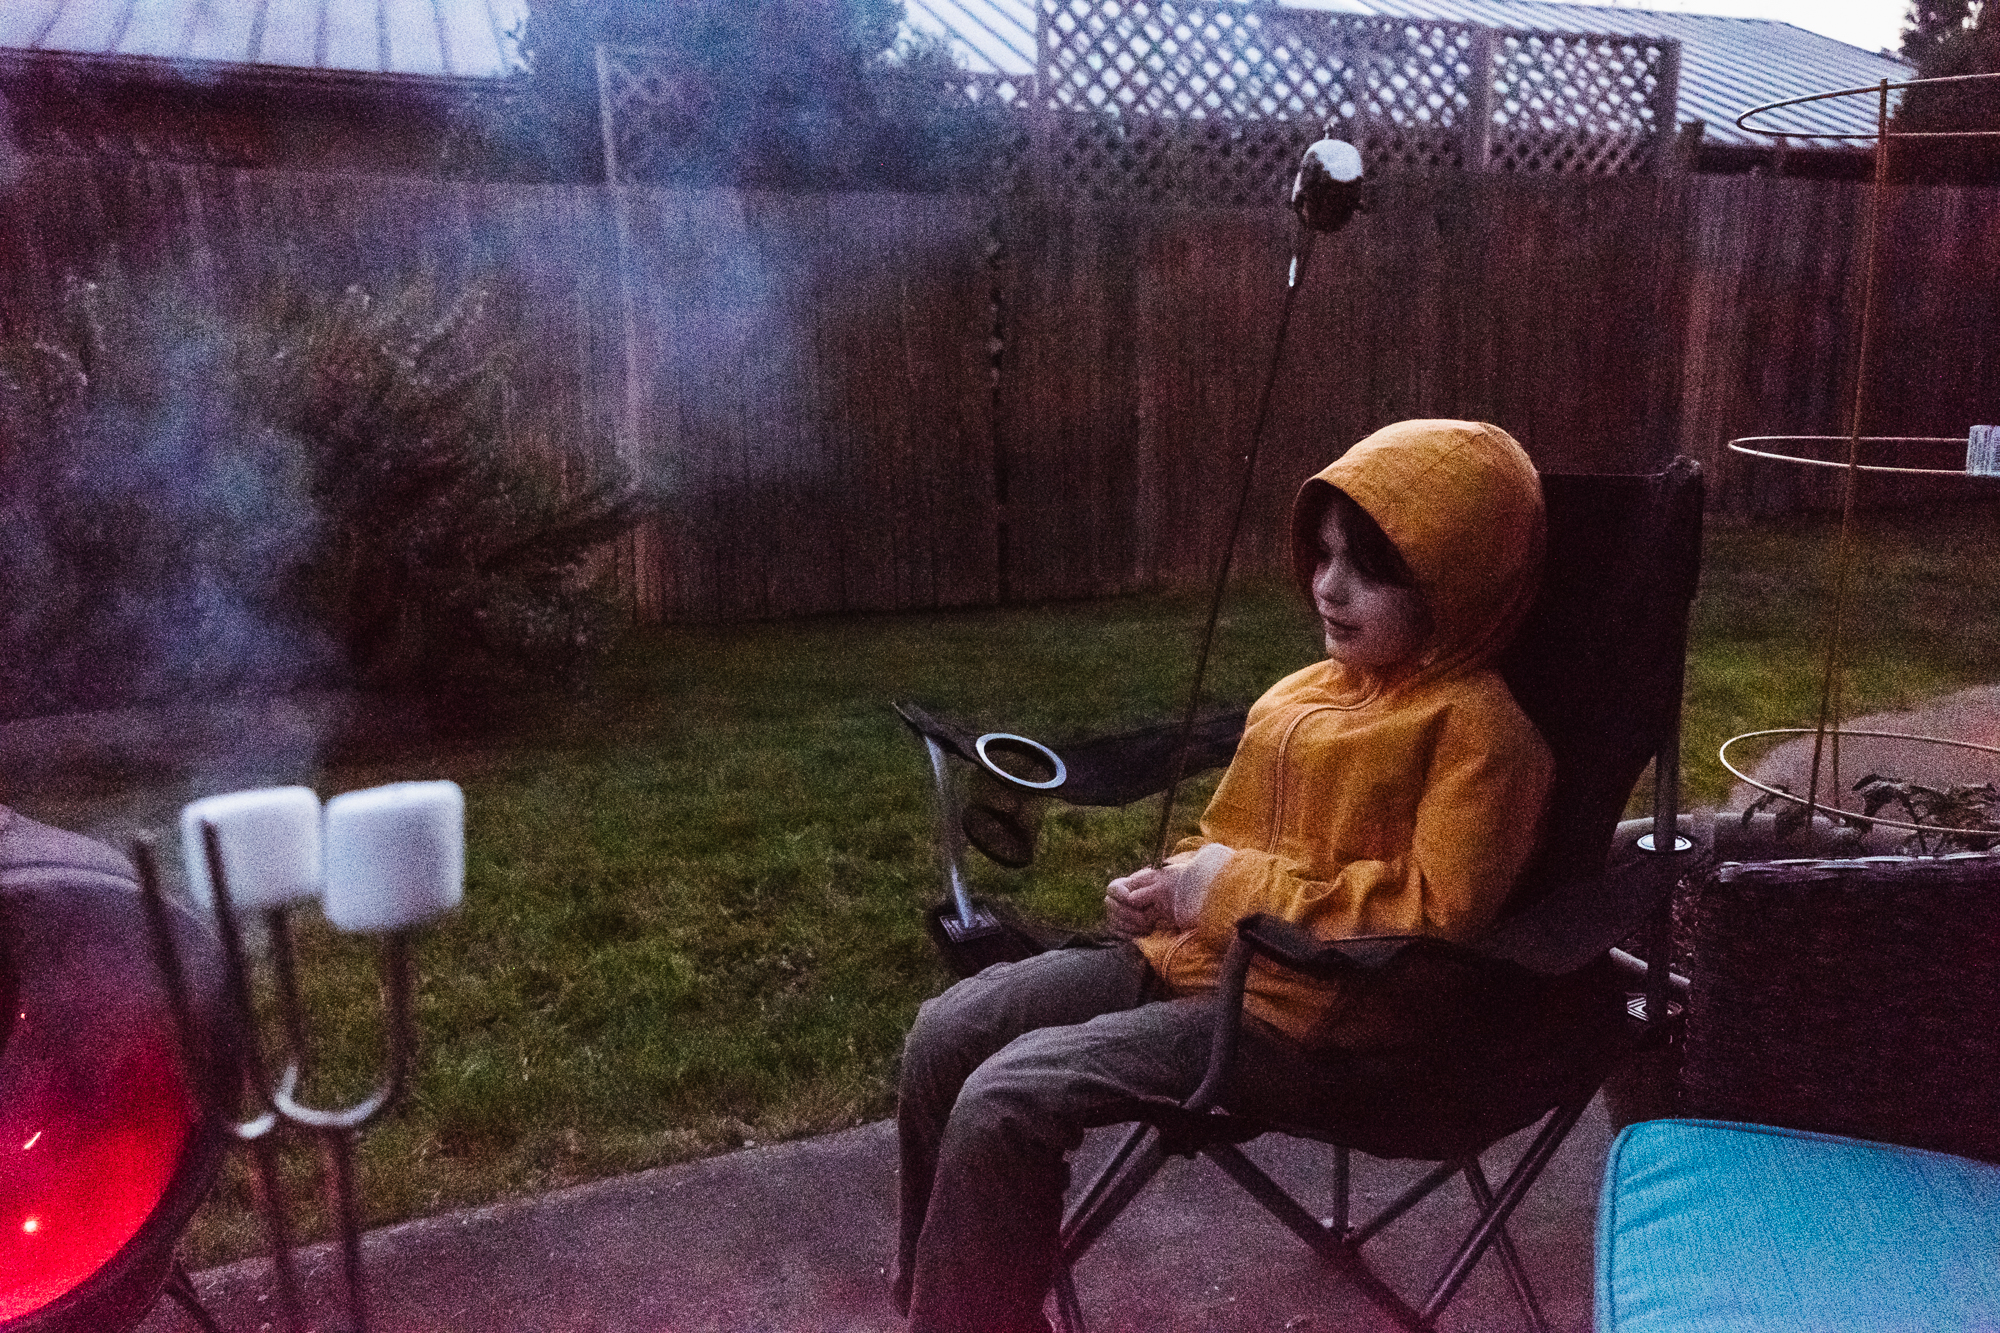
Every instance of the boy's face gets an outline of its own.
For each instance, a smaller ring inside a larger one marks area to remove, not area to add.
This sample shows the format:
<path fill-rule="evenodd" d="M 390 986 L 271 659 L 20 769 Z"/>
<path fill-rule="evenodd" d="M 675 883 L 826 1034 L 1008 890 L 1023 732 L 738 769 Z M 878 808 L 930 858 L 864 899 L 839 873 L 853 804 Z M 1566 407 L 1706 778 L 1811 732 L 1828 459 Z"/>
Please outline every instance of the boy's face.
<path fill-rule="evenodd" d="M 1399 663 L 1418 653 L 1430 635 L 1432 622 L 1417 590 L 1370 580 L 1352 566 L 1339 514 L 1330 506 L 1319 527 L 1320 557 L 1312 583 L 1313 598 L 1322 626 L 1327 656 L 1347 666 L 1379 669 Z"/>

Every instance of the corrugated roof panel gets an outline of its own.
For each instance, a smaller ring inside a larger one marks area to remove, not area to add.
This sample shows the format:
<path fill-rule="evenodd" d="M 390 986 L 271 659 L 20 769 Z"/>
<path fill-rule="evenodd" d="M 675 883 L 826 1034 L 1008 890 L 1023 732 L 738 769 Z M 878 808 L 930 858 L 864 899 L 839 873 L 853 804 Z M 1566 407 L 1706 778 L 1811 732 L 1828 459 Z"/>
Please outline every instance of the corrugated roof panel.
<path fill-rule="evenodd" d="M 1752 106 L 1786 98 L 1913 77 L 1914 70 L 1901 62 L 1780 21 L 1529 0 L 1357 0 L 1374 13 L 1479 22 L 1494 27 L 1621 33 L 1679 38 L 1683 50 L 1677 121 L 1703 120 L 1707 139 L 1720 143 L 1769 146 L 1773 140 L 1736 129 L 1735 117 Z M 1819 106 L 1809 124 L 1797 121 L 1798 127 L 1857 133 L 1871 130 L 1874 118 L 1864 99 L 1850 99 Z M 1314 0 L 1283 0 L 1289 7 L 1324 8 Z"/>
<path fill-rule="evenodd" d="M 347 0 L 328 5 L 324 12 L 326 40 L 322 64 L 327 69 L 382 71 L 385 67 L 381 38 L 379 0 Z"/>
<path fill-rule="evenodd" d="M 44 48 L 103 54 L 112 50 L 131 6 L 131 0 L 68 0 L 39 43 Z"/>
<path fill-rule="evenodd" d="M 321 0 L 265 0 L 265 22 L 259 50 L 247 54 L 249 62 L 292 66 L 314 67 L 319 63 L 318 44 L 321 19 Z"/>
<path fill-rule="evenodd" d="M 350 70 L 377 73 L 487 77 L 504 75 L 513 62 L 506 31 L 526 18 L 528 0 L 0 0 L 0 48 Z"/>
<path fill-rule="evenodd" d="M 404 73 L 442 75 L 448 72 L 442 51 L 436 12 L 432 0 L 415 0 L 415 2 L 385 6 L 383 11 L 389 51 L 386 67 Z"/>
<path fill-rule="evenodd" d="M 28 48 L 34 46 L 61 6 L 63 0 L 15 0 L 15 3 L 0 5 L 0 47 Z"/>
<path fill-rule="evenodd" d="M 950 37 L 971 71 L 986 73 L 1031 74 L 1035 66 L 1035 12 L 1032 0 L 906 0 L 906 18 L 913 28 Z"/>
<path fill-rule="evenodd" d="M 183 43 L 190 34 L 200 0 L 136 0 L 130 17 L 119 39 L 116 53 L 122 55 L 172 58 L 180 55 Z"/>
<path fill-rule="evenodd" d="M 235 4 L 222 0 L 207 0 L 206 4 L 197 14 L 182 52 L 189 59 L 209 61 L 241 60 L 248 53 L 259 4 Z"/>

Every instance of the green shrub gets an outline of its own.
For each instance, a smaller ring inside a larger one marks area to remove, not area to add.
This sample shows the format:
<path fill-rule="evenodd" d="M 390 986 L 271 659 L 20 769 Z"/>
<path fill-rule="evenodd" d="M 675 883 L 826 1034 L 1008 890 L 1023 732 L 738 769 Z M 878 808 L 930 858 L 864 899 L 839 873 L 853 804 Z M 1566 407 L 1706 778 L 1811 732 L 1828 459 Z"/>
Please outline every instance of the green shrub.
<path fill-rule="evenodd" d="M 615 467 L 562 490 L 551 424 L 509 403 L 509 343 L 487 317 L 488 291 L 477 283 L 449 302 L 423 281 L 379 299 L 358 286 L 332 296 L 291 289 L 269 291 L 246 318 L 228 319 L 180 296 L 182 284 L 162 283 L 142 297 L 126 283 L 70 281 L 56 315 L 0 337 L 0 587 L 0 711 L 17 715 L 326 683 L 463 698 L 537 679 L 573 680 L 614 638 L 620 618 L 601 588 L 601 547 L 636 520 L 641 492 Z"/>

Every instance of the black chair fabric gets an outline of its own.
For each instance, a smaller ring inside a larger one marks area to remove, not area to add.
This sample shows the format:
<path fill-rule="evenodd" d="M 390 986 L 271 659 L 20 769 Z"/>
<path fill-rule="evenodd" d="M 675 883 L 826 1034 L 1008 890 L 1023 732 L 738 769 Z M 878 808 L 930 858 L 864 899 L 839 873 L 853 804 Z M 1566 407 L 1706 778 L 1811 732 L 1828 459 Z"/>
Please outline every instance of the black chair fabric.
<path fill-rule="evenodd" d="M 1542 592 L 1499 665 L 1509 687 L 1554 753 L 1557 773 L 1541 851 L 1524 875 L 1513 905 L 1518 908 L 1567 881 L 1603 872 L 1611 838 L 1636 782 L 1677 724 L 1681 704 L 1688 608 L 1698 587 L 1703 489 L 1699 464 L 1682 458 L 1657 475 L 1543 475 L 1549 537 Z"/>

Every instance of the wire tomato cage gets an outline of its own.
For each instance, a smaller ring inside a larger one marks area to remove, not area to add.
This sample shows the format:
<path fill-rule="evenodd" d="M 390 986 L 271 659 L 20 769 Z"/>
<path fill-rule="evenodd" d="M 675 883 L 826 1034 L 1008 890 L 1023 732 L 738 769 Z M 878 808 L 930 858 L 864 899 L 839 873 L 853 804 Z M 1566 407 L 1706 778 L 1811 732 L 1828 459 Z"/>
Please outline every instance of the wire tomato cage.
<path fill-rule="evenodd" d="M 1827 628 L 1816 726 L 1808 728 L 1776 728 L 1741 733 L 1722 743 L 1717 757 L 1731 775 L 1768 796 L 1805 806 L 1808 825 L 1818 816 L 1865 818 L 1868 825 L 1930 834 L 1953 830 L 1846 811 L 1841 808 L 1840 764 L 1842 738 L 1884 739 L 2000 755 L 2000 748 L 1936 736 L 1899 732 L 1842 729 L 1841 655 L 1853 561 L 1856 494 L 1861 474 L 1943 477 L 2000 482 L 2000 428 L 1973 426 L 1966 437 L 1862 436 L 1883 227 L 1881 219 L 1892 140 L 2000 138 L 2000 129 L 1914 130 L 1891 127 L 1891 93 L 1932 86 L 1989 83 L 2000 93 L 2000 72 L 1891 81 L 1773 101 L 1746 110 L 1735 119 L 1739 129 L 1778 140 L 1805 139 L 1873 142 L 1874 150 L 1864 285 L 1849 431 L 1845 436 L 1761 435 L 1736 437 L 1727 446 L 1732 453 L 1789 465 L 1839 469 L 1844 474 L 1835 566 L 1833 607 Z M 1754 739 L 1813 736 L 1809 782 L 1803 796 L 1754 777 L 1731 758 L 1731 748 Z M 1961 468 L 1860 461 L 1863 446 L 1964 446 L 1967 460 Z M 1875 100 L 1874 128 L 1863 133 L 1844 126 L 1815 125 L 1802 119 L 1823 105 L 1871 95 Z M 1846 441 L 1845 460 L 1814 457 L 1804 447 Z M 1830 798 L 1820 799 L 1823 760 L 1828 760 Z"/>

